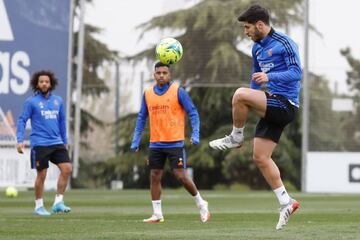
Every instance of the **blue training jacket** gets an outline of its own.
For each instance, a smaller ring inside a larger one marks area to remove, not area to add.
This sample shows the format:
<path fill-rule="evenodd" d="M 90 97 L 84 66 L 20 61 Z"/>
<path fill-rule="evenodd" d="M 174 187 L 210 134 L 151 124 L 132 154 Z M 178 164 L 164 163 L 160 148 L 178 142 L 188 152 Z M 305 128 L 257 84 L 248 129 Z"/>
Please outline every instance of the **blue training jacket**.
<path fill-rule="evenodd" d="M 183 88 L 179 87 L 178 95 L 178 99 L 180 104 L 184 109 L 189 117 L 191 123 L 192 131 L 191 139 L 194 145 L 199 143 L 199 127 L 200 123 L 199 116 L 197 110 L 188 94 Z M 136 125 L 131 146 L 131 150 L 133 151 L 139 147 L 142 132 L 146 124 L 147 119 L 149 114 L 144 94 L 142 100 L 141 108 L 138 114 Z M 150 142 L 150 148 L 161 148 L 184 147 L 184 141 L 175 141 L 173 142 Z M 157 95 L 161 96 L 161 95 L 165 94 L 169 87 L 172 82 L 162 87 L 155 85 L 154 87 L 154 91 Z"/>
<path fill-rule="evenodd" d="M 282 95 L 288 99 L 292 104 L 298 107 L 299 103 L 300 81 L 302 77 L 302 72 L 298 48 L 294 41 L 284 34 L 275 31 L 272 28 L 270 32 L 264 39 L 255 43 L 252 49 L 253 63 L 253 73 L 258 72 L 263 72 L 267 74 L 269 81 L 266 83 L 269 93 Z M 259 89 L 261 85 L 252 80 L 251 81 L 250 87 L 254 89 Z"/>
<path fill-rule="evenodd" d="M 38 146 L 47 146 L 59 144 L 67 144 L 68 142 L 66 134 L 66 118 L 63 100 L 61 97 L 50 93 L 48 99 L 41 93 L 37 92 L 34 96 L 28 98 L 25 102 L 23 111 L 18 120 L 17 127 L 17 142 L 19 143 L 23 142 L 24 138 L 25 128 L 27 120 L 31 119 L 31 124 L 30 143 L 31 147 Z"/>

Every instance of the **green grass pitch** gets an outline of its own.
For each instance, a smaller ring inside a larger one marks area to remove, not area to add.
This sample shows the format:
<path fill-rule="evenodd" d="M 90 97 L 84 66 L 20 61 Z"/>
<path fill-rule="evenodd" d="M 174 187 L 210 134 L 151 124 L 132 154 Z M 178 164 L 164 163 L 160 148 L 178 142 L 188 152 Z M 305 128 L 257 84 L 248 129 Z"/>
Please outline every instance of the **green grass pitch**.
<path fill-rule="evenodd" d="M 72 208 L 72 212 L 66 215 L 60 214 L 47 217 L 33 216 L 33 192 L 20 192 L 17 198 L 8 198 L 2 193 L 0 197 L 0 239 L 32 239 L 36 240 L 47 239 L 74 239 L 78 240 L 87 239 L 179 239 L 183 240 L 202 239 L 302 239 L 360 239 L 360 195 L 292 194 L 300 202 L 300 208 L 290 221 L 284 230 L 276 231 L 275 226 L 278 219 L 278 204 L 273 193 L 269 191 L 244 192 L 226 191 L 201 191 L 204 198 L 208 200 L 212 216 L 211 221 L 203 225 L 199 220 L 199 214 L 193 199 L 183 190 L 170 190 L 164 189 L 162 202 L 165 222 L 156 224 L 142 223 L 142 219 L 150 216 L 152 211 L 149 190 L 104 191 L 94 190 L 81 191 L 77 190 L 70 190 L 65 197 L 66 203 Z M 49 211 L 55 195 L 49 191 L 45 196 L 45 205 Z"/>

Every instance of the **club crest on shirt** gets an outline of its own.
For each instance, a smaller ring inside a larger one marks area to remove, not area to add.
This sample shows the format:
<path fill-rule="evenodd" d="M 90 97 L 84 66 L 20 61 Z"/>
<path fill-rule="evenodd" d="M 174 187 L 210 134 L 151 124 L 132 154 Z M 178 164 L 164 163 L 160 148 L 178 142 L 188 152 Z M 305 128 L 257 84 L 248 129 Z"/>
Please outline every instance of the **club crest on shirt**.
<path fill-rule="evenodd" d="M 40 108 L 43 108 L 44 107 L 44 103 L 40 101 L 38 104 Z"/>
<path fill-rule="evenodd" d="M 54 100 L 54 105 L 59 105 L 59 103 L 57 99 Z"/>
<path fill-rule="evenodd" d="M 267 51 L 267 54 L 270 58 L 273 54 L 272 49 L 271 49 Z"/>

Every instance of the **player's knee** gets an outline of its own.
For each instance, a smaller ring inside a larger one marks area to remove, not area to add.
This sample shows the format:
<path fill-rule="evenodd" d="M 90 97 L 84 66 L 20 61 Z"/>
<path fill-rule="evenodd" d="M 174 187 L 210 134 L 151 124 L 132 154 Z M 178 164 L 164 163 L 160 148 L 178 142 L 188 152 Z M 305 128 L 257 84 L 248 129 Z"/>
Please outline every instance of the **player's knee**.
<path fill-rule="evenodd" d="M 65 174 L 70 175 L 72 171 L 72 166 L 73 165 L 69 164 L 65 167 L 64 167 L 62 172 Z"/>
<path fill-rule="evenodd" d="M 238 88 L 235 92 L 233 96 L 233 104 L 237 102 L 238 101 L 244 101 L 248 98 L 249 94 L 248 88 L 246 88 L 240 87 L 242 88 Z"/>
<path fill-rule="evenodd" d="M 256 164 L 259 168 L 266 166 L 267 162 L 268 164 L 268 158 L 269 160 L 268 156 L 261 154 L 254 153 L 253 156 L 253 158 Z"/>
<path fill-rule="evenodd" d="M 62 163 L 58 165 L 59 168 L 62 175 L 70 175 L 72 171 L 72 165 L 69 163 Z"/>
<path fill-rule="evenodd" d="M 36 174 L 37 178 L 46 178 L 47 172 L 47 168 L 43 168 L 45 169 L 37 170 L 37 176 Z"/>
<path fill-rule="evenodd" d="M 161 177 L 162 173 L 161 175 L 161 170 L 152 169 L 150 174 L 151 180 L 151 181 L 155 182 L 153 181 L 160 181 Z"/>
<path fill-rule="evenodd" d="M 175 177 L 179 182 L 183 183 L 186 179 L 185 180 L 186 176 L 183 172 L 177 170 L 173 170 L 173 173 Z"/>
<path fill-rule="evenodd" d="M 37 179 L 37 180 L 41 181 L 45 181 L 46 177 L 46 172 L 38 172 L 36 177 Z"/>
<path fill-rule="evenodd" d="M 183 184 L 184 183 L 187 181 L 187 176 L 183 175 L 175 175 L 178 181 Z"/>

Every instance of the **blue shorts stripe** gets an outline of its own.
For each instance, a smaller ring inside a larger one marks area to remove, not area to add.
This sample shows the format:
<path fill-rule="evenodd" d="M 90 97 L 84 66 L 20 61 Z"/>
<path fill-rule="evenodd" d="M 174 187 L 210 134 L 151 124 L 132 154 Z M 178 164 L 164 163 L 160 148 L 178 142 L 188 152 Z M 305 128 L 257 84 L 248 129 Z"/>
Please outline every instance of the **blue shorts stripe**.
<path fill-rule="evenodd" d="M 186 169 L 187 165 L 186 152 L 184 147 L 183 149 L 183 168 Z"/>
<path fill-rule="evenodd" d="M 31 164 L 31 168 L 34 169 L 36 168 L 36 154 L 35 149 L 31 148 L 30 157 Z"/>
<path fill-rule="evenodd" d="M 272 106 L 282 108 L 286 108 L 286 106 L 275 104 L 270 104 L 272 103 L 266 105 L 268 106 Z"/>
<path fill-rule="evenodd" d="M 287 106 L 283 103 L 279 102 L 274 101 L 276 102 L 270 101 L 269 102 L 268 100 L 267 105 L 271 105 L 269 104 L 273 105 L 282 106 L 286 107 Z"/>

